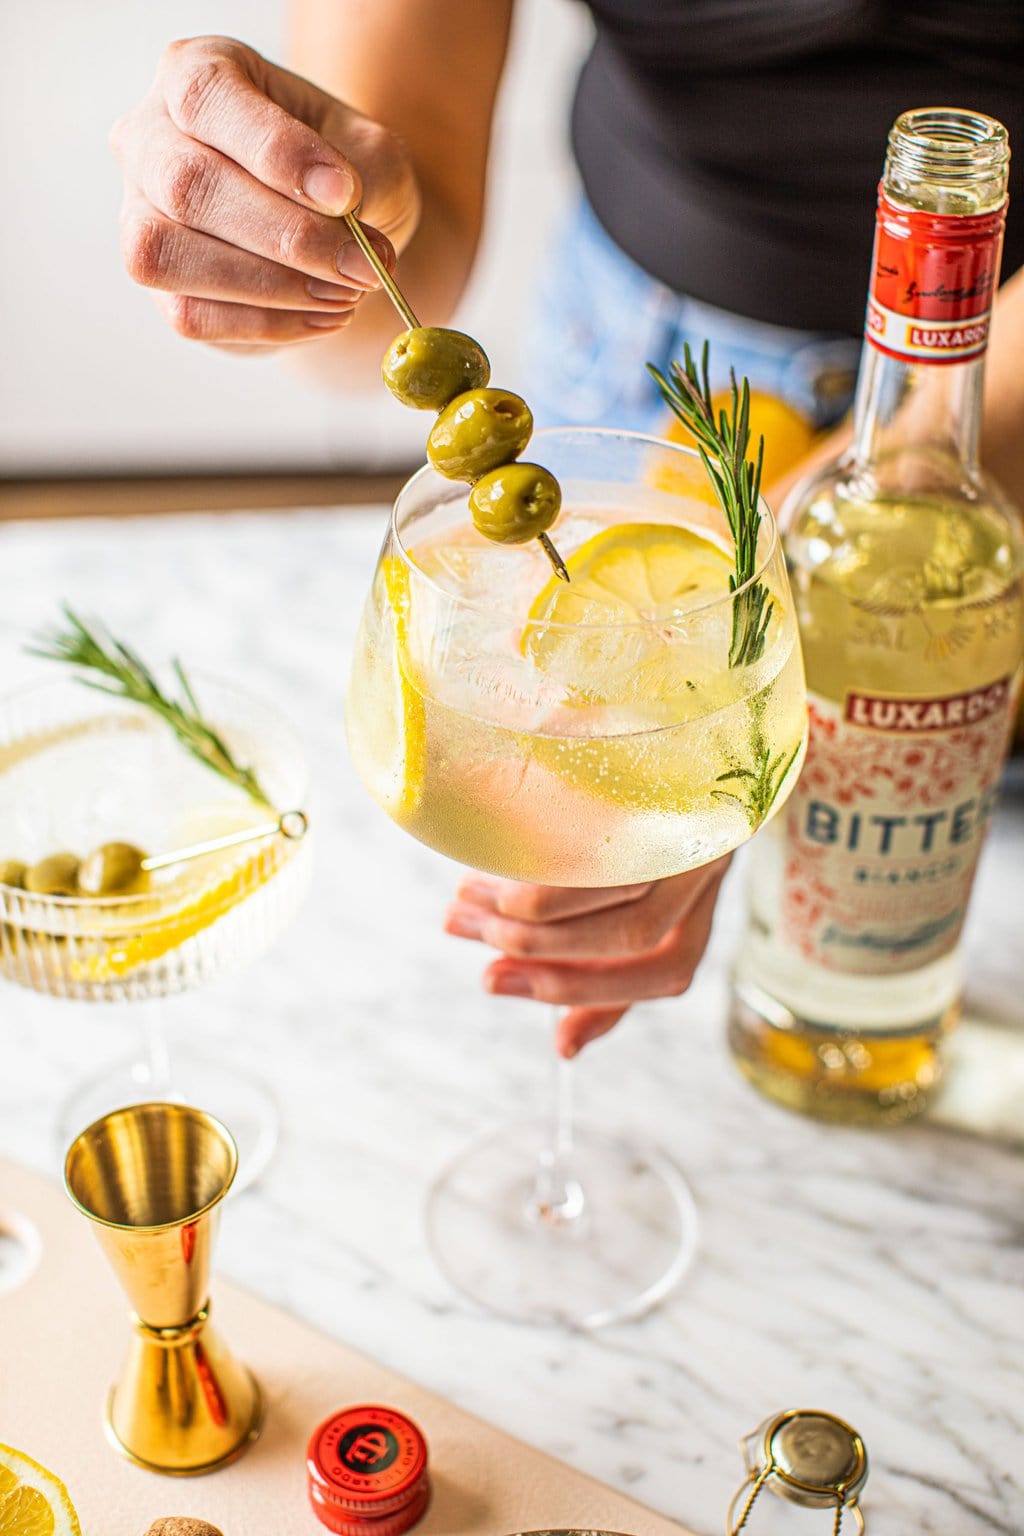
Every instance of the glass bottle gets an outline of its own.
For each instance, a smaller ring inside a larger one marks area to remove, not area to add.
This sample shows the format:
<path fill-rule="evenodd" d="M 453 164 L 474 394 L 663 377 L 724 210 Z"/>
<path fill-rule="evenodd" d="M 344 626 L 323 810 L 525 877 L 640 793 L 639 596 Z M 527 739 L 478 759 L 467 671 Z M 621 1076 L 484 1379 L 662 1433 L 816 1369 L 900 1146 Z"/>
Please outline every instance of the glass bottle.
<path fill-rule="evenodd" d="M 959 942 L 970 891 L 1008 746 L 1024 648 L 1023 549 L 1016 515 L 978 465 L 984 362 L 1005 219 L 1009 146 L 1003 125 L 978 113 L 938 107 L 904 113 L 892 129 L 882 181 L 851 450 L 795 489 L 781 516 L 807 670 L 812 733 L 804 773 L 787 806 L 751 847 L 748 929 L 736 967 L 728 1036 L 737 1064 L 760 1089 L 789 1106 L 835 1120 L 868 1124 L 903 1119 L 924 1109 L 940 1075 L 943 1039 L 959 1015 L 962 980 Z"/>

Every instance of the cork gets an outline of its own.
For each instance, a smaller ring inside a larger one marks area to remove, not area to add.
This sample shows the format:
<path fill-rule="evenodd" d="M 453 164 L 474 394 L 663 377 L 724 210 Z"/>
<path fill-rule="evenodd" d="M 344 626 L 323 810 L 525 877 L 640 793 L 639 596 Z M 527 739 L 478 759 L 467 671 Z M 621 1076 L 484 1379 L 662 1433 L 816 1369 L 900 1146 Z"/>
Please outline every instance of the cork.
<path fill-rule="evenodd" d="M 219 1529 L 205 1521 L 188 1516 L 162 1517 L 153 1522 L 148 1529 L 144 1536 L 223 1536 Z"/>

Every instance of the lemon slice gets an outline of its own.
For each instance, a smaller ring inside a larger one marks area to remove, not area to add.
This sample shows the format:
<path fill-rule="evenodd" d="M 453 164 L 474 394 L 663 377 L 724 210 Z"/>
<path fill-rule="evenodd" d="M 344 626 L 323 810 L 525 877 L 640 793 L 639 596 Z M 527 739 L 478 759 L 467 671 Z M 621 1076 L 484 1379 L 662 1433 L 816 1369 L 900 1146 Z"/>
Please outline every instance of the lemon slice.
<path fill-rule="evenodd" d="M 169 909 L 167 916 L 134 932 L 110 939 L 101 950 L 82 960 L 73 961 L 70 968 L 73 978 L 104 982 L 126 975 L 139 966 L 160 958 L 214 923 L 250 896 L 276 874 L 282 860 L 267 849 L 231 872 L 197 896 Z"/>
<path fill-rule="evenodd" d="M 691 529 L 676 524 L 628 523 L 601 530 L 568 558 L 569 584 L 552 577 L 533 603 L 522 637 L 522 650 L 540 669 L 562 681 L 582 703 L 633 703 L 656 706 L 698 686 L 694 671 L 707 671 L 709 661 L 725 669 L 729 634 L 723 629 L 721 658 L 696 654 L 708 648 L 685 634 L 686 615 L 712 600 L 727 597 L 734 560 L 725 549 Z M 717 627 L 701 622 L 702 640 L 718 641 Z M 722 603 L 723 624 L 730 623 L 728 604 Z"/>
<path fill-rule="evenodd" d="M 367 670 L 357 693 L 350 695 L 350 706 L 360 714 L 358 738 L 365 737 L 365 752 L 361 752 L 375 797 L 392 818 L 401 823 L 414 813 L 421 802 L 426 774 L 426 715 L 422 697 L 410 679 L 411 669 L 409 635 L 411 604 L 408 567 L 398 557 L 387 557 L 381 561 L 376 579 L 384 588 L 375 594 L 375 606 L 390 634 L 385 640 L 362 646 Z"/>
<path fill-rule="evenodd" d="M 633 812 L 681 814 L 693 811 L 702 794 L 706 771 L 694 754 L 694 739 L 680 726 L 715 708 L 727 686 L 731 606 L 726 600 L 715 613 L 687 626 L 687 615 L 713 600 L 728 597 L 733 560 L 725 549 L 691 529 L 674 524 L 619 524 L 594 535 L 568 558 L 569 585 L 552 578 L 535 600 L 522 636 L 522 649 L 547 676 L 563 684 L 567 702 L 594 709 L 598 732 L 533 742 L 533 752 L 551 769 L 600 801 Z"/>
<path fill-rule="evenodd" d="M 5 1445 L 0 1445 L 0 1536 L 81 1536 L 81 1529 L 76 1512 L 64 1485 L 54 1474 L 24 1454 Z"/>

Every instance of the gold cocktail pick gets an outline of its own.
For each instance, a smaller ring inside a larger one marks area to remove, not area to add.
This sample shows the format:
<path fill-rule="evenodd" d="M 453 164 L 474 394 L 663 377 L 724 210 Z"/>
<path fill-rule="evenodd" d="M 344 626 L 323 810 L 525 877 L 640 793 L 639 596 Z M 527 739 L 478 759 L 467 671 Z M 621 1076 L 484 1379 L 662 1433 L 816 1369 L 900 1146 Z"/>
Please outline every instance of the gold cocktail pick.
<path fill-rule="evenodd" d="M 140 868 L 146 872 L 169 867 L 252 841 L 260 841 L 279 834 L 290 840 L 301 840 L 308 830 L 308 818 L 302 810 L 294 809 L 285 812 L 275 819 L 251 828 L 224 835 L 161 854 L 143 857 Z"/>
<path fill-rule="evenodd" d="M 360 249 L 369 261 L 396 310 L 409 328 L 418 330 L 420 322 L 380 256 L 369 240 L 360 222 L 353 212 L 342 216 Z"/>
<path fill-rule="evenodd" d="M 79 890 L 88 896 L 105 897 L 134 894 L 140 875 L 184 863 L 223 850 L 280 835 L 290 840 L 301 840 L 308 830 L 308 816 L 298 808 L 278 814 L 274 820 L 156 855 L 148 855 L 132 844 L 121 842 L 105 843 L 88 855 L 77 869 L 76 879 Z"/>

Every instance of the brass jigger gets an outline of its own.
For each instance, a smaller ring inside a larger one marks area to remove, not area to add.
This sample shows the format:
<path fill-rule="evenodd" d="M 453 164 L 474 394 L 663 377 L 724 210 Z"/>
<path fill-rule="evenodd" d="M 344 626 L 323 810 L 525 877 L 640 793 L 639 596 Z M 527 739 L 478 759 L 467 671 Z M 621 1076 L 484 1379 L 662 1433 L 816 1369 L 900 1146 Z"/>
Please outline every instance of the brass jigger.
<path fill-rule="evenodd" d="M 209 1472 L 239 1456 L 261 1431 L 263 1407 L 260 1389 L 251 1374 L 236 1361 L 211 1325 L 208 1281 L 220 1205 L 234 1178 L 239 1157 L 233 1139 L 221 1123 L 202 1111 L 170 1103 L 148 1103 L 113 1111 L 78 1135 L 65 1158 L 65 1185 L 72 1201 L 89 1221 L 132 1306 L 134 1331 L 126 1362 L 108 1400 L 105 1425 L 114 1447 L 135 1464 L 172 1476 Z"/>

